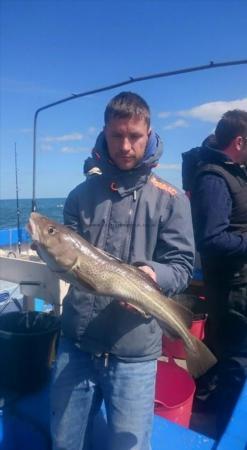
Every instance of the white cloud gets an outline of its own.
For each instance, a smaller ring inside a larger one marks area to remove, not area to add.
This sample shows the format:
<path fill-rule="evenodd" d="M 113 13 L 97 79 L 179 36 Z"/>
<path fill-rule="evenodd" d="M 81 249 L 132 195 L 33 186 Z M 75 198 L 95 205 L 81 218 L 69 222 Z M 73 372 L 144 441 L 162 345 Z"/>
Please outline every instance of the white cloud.
<path fill-rule="evenodd" d="M 157 169 L 167 170 L 171 170 L 180 171 L 181 169 L 181 164 L 173 163 L 167 164 L 163 163 L 159 163 L 157 167 Z"/>
<path fill-rule="evenodd" d="M 216 123 L 226 111 L 234 109 L 238 109 L 247 110 L 247 98 L 242 98 L 244 99 L 239 99 L 231 101 L 218 101 L 206 103 L 200 105 L 192 108 L 188 110 L 180 111 L 176 114 L 183 117 L 190 117 L 198 119 L 202 121 Z"/>
<path fill-rule="evenodd" d="M 172 130 L 172 129 L 188 127 L 188 122 L 183 119 L 177 119 L 177 120 L 165 126 L 164 127 L 165 130 Z"/>
<path fill-rule="evenodd" d="M 69 146 L 65 146 L 61 148 L 61 152 L 64 153 L 70 154 L 72 153 L 76 153 L 89 152 L 89 149 L 88 148 L 78 147 Z"/>
<path fill-rule="evenodd" d="M 158 115 L 159 118 L 166 118 L 170 116 L 172 114 L 170 112 L 162 111 L 164 112 L 159 112 Z"/>
<path fill-rule="evenodd" d="M 42 139 L 45 142 L 64 142 L 75 141 L 79 141 L 83 139 L 83 134 L 76 132 L 70 134 L 59 136 L 48 136 Z"/>

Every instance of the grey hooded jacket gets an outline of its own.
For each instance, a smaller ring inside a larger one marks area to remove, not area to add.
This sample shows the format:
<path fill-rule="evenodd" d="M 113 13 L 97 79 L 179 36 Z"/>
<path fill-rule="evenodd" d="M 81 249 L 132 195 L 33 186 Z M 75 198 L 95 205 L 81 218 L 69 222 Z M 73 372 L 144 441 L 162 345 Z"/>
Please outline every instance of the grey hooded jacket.
<path fill-rule="evenodd" d="M 147 155 L 139 166 L 130 171 L 121 171 L 109 159 L 104 135 L 100 134 L 93 151 L 92 163 L 103 173 L 90 176 L 70 193 L 64 207 L 64 223 L 74 229 L 92 244 L 125 261 L 132 264 L 136 263 L 152 267 L 156 274 L 158 283 L 166 295 L 170 296 L 185 290 L 192 274 L 194 257 L 194 243 L 189 202 L 186 196 L 171 185 L 155 176 L 150 170 L 156 165 L 162 152 L 162 144 L 158 136 L 153 133 L 150 139 Z M 64 334 L 84 350 L 92 353 L 105 352 L 111 353 L 126 361 L 152 360 L 161 354 L 161 330 L 155 319 L 145 318 L 140 314 L 127 310 L 117 301 L 109 297 L 97 296 L 71 286 L 64 302 L 62 321 L 62 327 Z"/>

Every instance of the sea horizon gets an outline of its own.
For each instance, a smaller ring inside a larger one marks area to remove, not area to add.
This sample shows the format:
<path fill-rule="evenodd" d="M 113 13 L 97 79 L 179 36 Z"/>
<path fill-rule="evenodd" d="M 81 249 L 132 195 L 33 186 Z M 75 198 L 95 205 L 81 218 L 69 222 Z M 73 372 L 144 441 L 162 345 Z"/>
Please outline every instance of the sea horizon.
<path fill-rule="evenodd" d="M 38 201 L 36 200 L 51 199 L 66 199 L 66 197 L 59 197 L 52 196 L 50 197 L 39 197 L 34 200 Z M 0 198 L 0 201 L 13 201 L 17 202 L 17 201 L 16 197 L 12 197 L 14 198 Z M 28 197 L 19 197 L 19 201 L 26 200 L 28 200 L 32 202 L 33 199 L 30 197 L 26 198 Z"/>
<path fill-rule="evenodd" d="M 44 215 L 45 215 L 58 222 L 63 223 L 63 208 L 66 197 L 42 197 L 36 199 L 37 211 Z M 17 205 L 16 199 L 0 199 L 0 229 L 16 228 L 18 220 Z M 23 198 L 19 200 L 19 219 L 20 227 L 25 227 L 32 209 L 32 198 Z"/>

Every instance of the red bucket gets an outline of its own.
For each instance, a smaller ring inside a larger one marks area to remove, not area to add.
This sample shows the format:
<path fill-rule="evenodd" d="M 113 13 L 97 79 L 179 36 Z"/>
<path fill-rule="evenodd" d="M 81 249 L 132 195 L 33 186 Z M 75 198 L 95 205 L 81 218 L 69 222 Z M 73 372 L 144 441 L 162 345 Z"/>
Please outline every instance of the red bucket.
<path fill-rule="evenodd" d="M 185 353 L 183 341 L 180 339 L 176 339 L 172 340 L 167 337 L 168 336 L 163 335 L 162 340 L 162 351 L 163 355 L 171 356 L 175 358 L 184 359 L 186 359 L 186 355 Z M 206 319 L 206 315 L 205 317 L 199 320 L 193 320 L 190 330 L 191 334 L 197 337 L 198 339 L 203 340 L 204 336 Z"/>
<path fill-rule="evenodd" d="M 193 379 L 186 370 L 180 367 L 171 358 L 168 362 L 158 361 L 156 381 L 155 400 L 154 413 L 180 425 L 188 428 L 189 426 L 192 410 L 192 406 L 195 389 L 195 383 Z"/>

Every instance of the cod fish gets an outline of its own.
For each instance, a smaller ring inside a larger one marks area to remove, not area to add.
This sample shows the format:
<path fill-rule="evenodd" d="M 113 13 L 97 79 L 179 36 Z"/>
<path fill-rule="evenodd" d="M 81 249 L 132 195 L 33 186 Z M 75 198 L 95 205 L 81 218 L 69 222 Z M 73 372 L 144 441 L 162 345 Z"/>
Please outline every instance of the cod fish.
<path fill-rule="evenodd" d="M 202 375 L 216 363 L 216 358 L 204 344 L 190 333 L 188 329 L 192 321 L 192 313 L 180 304 L 165 296 L 157 284 L 146 274 L 135 266 L 129 265 L 89 243 L 78 234 L 65 226 L 57 223 L 33 211 L 30 216 L 27 227 L 39 256 L 58 277 L 73 284 L 78 287 L 99 295 L 112 296 L 114 300 L 128 303 L 147 317 L 155 317 L 164 333 L 170 332 L 174 336 L 181 338 L 184 343 L 187 356 L 187 367 L 192 376 L 196 378 Z"/>

